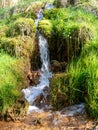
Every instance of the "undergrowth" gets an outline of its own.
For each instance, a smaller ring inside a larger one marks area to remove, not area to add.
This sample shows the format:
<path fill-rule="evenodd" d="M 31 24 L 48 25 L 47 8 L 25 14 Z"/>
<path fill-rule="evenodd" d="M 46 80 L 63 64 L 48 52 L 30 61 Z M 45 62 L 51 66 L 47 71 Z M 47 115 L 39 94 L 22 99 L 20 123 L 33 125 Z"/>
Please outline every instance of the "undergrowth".
<path fill-rule="evenodd" d="M 0 114 L 3 113 L 5 113 L 9 107 L 10 107 L 14 104 L 16 100 L 20 95 L 21 94 L 20 92 L 23 87 L 22 84 L 23 86 L 23 78 L 24 78 L 22 74 L 23 72 L 21 71 L 23 71 L 21 67 L 22 63 L 23 62 L 10 56 L 6 54 L 0 53 Z"/>

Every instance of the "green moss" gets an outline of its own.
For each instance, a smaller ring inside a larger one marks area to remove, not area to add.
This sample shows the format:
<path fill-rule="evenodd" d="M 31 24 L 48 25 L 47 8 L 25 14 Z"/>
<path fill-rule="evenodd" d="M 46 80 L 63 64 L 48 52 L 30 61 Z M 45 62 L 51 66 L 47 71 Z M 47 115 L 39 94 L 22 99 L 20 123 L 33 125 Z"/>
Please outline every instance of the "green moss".
<path fill-rule="evenodd" d="M 0 52 L 2 52 L 2 51 L 11 55 L 11 56 L 20 57 L 30 57 L 32 54 L 34 50 L 35 44 L 34 46 L 33 42 L 32 38 L 31 38 L 27 36 L 25 37 L 21 37 L 23 38 L 19 37 L 10 38 L 2 37 L 0 40 Z"/>
<path fill-rule="evenodd" d="M 48 9 L 43 12 L 45 18 L 48 19 L 52 19 L 53 20 L 58 19 L 62 17 L 63 18 L 65 18 L 67 13 L 67 10 L 63 8 L 63 9 L 54 8 L 49 10 Z"/>
<path fill-rule="evenodd" d="M 33 20 L 29 18 L 30 19 L 24 18 L 20 18 L 18 19 L 12 24 L 10 26 L 7 32 L 7 36 L 12 37 L 19 35 L 24 36 L 24 35 L 29 36 L 33 36 L 34 32 L 35 34 L 36 28 Z"/>
<path fill-rule="evenodd" d="M 51 37 L 51 36 L 53 33 L 53 26 L 50 20 L 43 20 L 38 23 L 38 27 L 39 31 L 47 37 Z"/>

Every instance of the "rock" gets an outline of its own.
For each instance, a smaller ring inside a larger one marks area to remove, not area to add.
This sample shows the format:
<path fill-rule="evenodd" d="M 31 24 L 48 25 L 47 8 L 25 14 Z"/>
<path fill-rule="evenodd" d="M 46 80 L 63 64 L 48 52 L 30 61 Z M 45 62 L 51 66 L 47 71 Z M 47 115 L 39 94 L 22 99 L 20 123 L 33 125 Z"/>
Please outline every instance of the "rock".
<path fill-rule="evenodd" d="M 33 72 L 29 71 L 27 75 L 28 80 L 29 78 L 30 84 L 31 85 L 37 85 L 39 83 L 39 79 L 41 75 L 41 72 L 39 71 L 31 71 Z"/>
<path fill-rule="evenodd" d="M 61 70 L 60 62 L 56 60 L 52 60 L 51 63 L 51 69 L 53 72 L 57 72 Z"/>
<path fill-rule="evenodd" d="M 67 63 L 65 62 L 60 62 L 56 60 L 52 60 L 51 63 L 51 70 L 54 72 L 65 71 L 65 70 Z"/>
<path fill-rule="evenodd" d="M 54 3 L 56 6 L 57 7 L 66 7 L 70 5 L 77 5 L 78 1 L 79 0 L 55 0 Z"/>
<path fill-rule="evenodd" d="M 34 102 L 35 105 L 39 105 L 41 100 L 45 97 L 43 95 L 41 92 L 41 94 L 37 96 Z"/>

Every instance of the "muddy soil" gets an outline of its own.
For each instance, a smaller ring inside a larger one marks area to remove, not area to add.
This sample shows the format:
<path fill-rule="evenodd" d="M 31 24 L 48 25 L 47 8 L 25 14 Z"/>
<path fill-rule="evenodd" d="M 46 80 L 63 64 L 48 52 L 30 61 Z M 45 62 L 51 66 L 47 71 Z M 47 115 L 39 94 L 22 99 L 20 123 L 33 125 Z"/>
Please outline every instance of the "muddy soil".
<path fill-rule="evenodd" d="M 20 121 L 10 122 L 3 122 L 5 121 L 0 122 L 0 130 L 98 130 L 97 122 L 93 119 L 89 118 L 86 113 L 74 115 L 73 117 L 67 117 L 63 115 L 58 112 L 57 112 L 47 111 L 49 112 L 44 112 L 40 113 L 34 112 L 31 114 L 30 114 L 26 117 Z"/>

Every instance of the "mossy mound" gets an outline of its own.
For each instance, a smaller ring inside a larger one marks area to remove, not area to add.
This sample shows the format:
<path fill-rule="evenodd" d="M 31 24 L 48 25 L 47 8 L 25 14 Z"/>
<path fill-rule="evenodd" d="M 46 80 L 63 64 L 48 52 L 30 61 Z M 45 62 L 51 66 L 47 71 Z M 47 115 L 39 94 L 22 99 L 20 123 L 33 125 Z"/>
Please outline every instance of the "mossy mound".
<path fill-rule="evenodd" d="M 46 10 L 44 13 L 45 20 L 42 20 L 39 24 L 40 29 L 47 38 L 49 44 L 51 59 L 53 60 L 62 61 L 66 61 L 70 63 L 67 67 L 66 71 L 66 75 L 64 74 L 55 75 L 51 81 L 51 96 L 52 102 L 55 108 L 60 109 L 68 105 L 72 105 L 73 104 L 82 102 L 86 102 L 86 109 L 90 116 L 94 117 L 98 117 L 98 111 L 97 94 L 98 96 L 97 89 L 97 72 L 98 65 L 97 61 L 98 57 L 97 54 L 98 50 L 97 44 L 98 46 L 98 19 L 93 15 L 87 12 L 86 10 L 77 8 L 78 9 L 74 8 L 70 7 L 72 8 L 67 8 Z M 51 23 L 47 25 L 52 25 L 51 31 L 47 34 L 47 26 L 46 28 L 41 24 L 40 23 L 42 23 L 47 20 Z"/>
<path fill-rule="evenodd" d="M 13 37 L 18 35 L 25 36 L 23 35 L 30 36 L 31 36 L 35 33 L 36 29 L 34 22 L 32 19 L 22 18 L 17 19 L 13 24 L 11 24 L 7 32 L 7 36 L 9 37 Z"/>
<path fill-rule="evenodd" d="M 85 79 L 86 81 L 87 76 L 86 74 L 88 73 L 81 72 L 80 74 L 80 71 L 82 71 L 77 68 L 78 70 L 73 69 L 72 71 L 72 68 L 69 68 L 69 71 L 67 73 L 63 73 L 55 74 L 51 81 L 50 88 L 51 96 L 51 100 L 53 105 L 55 109 L 60 110 L 65 107 L 71 105 L 80 103 L 85 101 L 86 91 L 86 84 L 87 86 Z M 79 70 L 79 72 L 77 71 Z"/>
<path fill-rule="evenodd" d="M 33 47 L 35 46 L 34 43 L 34 38 L 32 41 L 32 38 L 28 36 L 23 37 L 21 38 L 20 36 L 18 37 L 11 38 L 7 37 L 2 37 L 0 40 L 0 52 L 2 52 L 2 51 L 9 54 L 9 55 L 17 57 L 30 57 L 34 51 L 35 48 Z"/>
<path fill-rule="evenodd" d="M 72 104 L 71 100 L 71 96 L 72 96 L 70 92 L 69 83 L 69 79 L 70 75 L 66 75 L 65 73 L 58 73 L 60 74 L 55 74 L 52 79 L 51 82 L 50 86 L 51 100 L 54 107 L 54 108 L 59 110 L 65 107 L 66 106 L 68 106 Z M 72 102 L 74 103 L 78 102 L 76 101 Z"/>
<path fill-rule="evenodd" d="M 47 37 L 51 37 L 53 29 L 53 27 L 52 22 L 49 20 L 43 20 L 39 22 L 38 27 L 39 31 Z"/>

